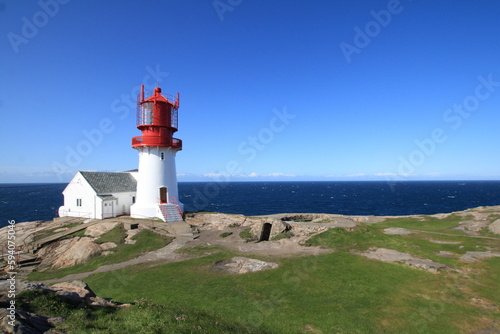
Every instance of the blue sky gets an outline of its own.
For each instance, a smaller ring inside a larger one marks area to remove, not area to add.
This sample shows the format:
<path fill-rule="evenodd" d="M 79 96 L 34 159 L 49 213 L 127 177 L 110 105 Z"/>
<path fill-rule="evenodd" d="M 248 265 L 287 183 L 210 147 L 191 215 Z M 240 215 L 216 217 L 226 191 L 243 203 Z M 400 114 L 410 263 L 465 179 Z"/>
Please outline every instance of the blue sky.
<path fill-rule="evenodd" d="M 355 0 L 316 1 L 224 0 L 140 1 L 54 0 L 26 1 L 0 0 L 0 137 L 3 144 L 0 160 L 0 182 L 66 182 L 79 170 L 118 171 L 137 168 L 137 152 L 131 148 L 131 137 L 141 135 L 135 127 L 135 94 L 140 83 L 152 90 L 158 81 L 164 93 L 181 93 L 178 138 L 183 140 L 184 149 L 176 155 L 179 181 L 244 180 L 395 180 L 500 179 L 500 62 L 499 1 Z"/>

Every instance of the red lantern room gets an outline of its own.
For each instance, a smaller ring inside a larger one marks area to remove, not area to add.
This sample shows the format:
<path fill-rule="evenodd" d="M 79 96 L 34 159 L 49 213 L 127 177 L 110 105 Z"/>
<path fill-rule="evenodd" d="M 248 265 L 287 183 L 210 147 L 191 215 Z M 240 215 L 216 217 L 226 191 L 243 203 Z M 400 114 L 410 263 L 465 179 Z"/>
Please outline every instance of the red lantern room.
<path fill-rule="evenodd" d="M 173 138 L 173 134 L 177 131 L 178 123 L 179 93 L 177 93 L 175 98 L 173 97 L 168 98 L 161 94 L 161 88 L 156 87 L 152 96 L 144 100 L 144 85 L 142 85 L 137 105 L 137 128 L 142 131 L 142 136 L 132 137 L 132 148 L 148 146 L 149 147 L 170 147 L 178 150 L 182 150 L 182 141 L 176 138 Z"/>

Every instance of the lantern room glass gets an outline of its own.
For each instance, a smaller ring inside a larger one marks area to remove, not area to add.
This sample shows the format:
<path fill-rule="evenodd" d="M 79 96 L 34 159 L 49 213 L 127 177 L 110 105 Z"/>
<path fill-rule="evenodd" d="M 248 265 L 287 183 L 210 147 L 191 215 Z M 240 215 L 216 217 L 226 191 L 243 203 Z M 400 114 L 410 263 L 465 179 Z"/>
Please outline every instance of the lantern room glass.
<path fill-rule="evenodd" d="M 154 103 L 152 102 L 144 102 L 142 105 L 142 116 L 141 118 L 142 124 L 148 125 L 152 125 L 153 123 L 153 109 Z"/>

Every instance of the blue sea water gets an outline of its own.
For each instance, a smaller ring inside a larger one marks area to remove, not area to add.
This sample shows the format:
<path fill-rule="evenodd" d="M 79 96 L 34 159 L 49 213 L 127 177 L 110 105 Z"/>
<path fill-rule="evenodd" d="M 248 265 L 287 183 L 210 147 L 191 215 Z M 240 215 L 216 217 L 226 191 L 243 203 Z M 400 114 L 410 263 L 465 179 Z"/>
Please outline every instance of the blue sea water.
<path fill-rule="evenodd" d="M 18 222 L 40 220 L 44 221 L 49 220 L 57 216 L 57 211 L 63 202 L 63 197 L 62 192 L 67 184 L 59 183 L 55 184 L 0 184 L 0 227 L 6 226 L 9 220 L 14 220 Z"/>
<path fill-rule="evenodd" d="M 184 203 L 186 211 L 212 211 L 250 215 L 308 212 L 315 213 L 332 213 L 350 215 L 394 215 L 446 213 L 481 206 L 500 205 L 500 181 L 449 181 L 375 182 L 346 182 L 323 181 L 315 182 L 179 182 L 179 199 Z M 0 226 L 6 226 L 9 219 L 17 222 L 39 220 L 50 220 L 56 216 L 58 207 L 63 204 L 62 192 L 67 184 L 0 184 Z"/>

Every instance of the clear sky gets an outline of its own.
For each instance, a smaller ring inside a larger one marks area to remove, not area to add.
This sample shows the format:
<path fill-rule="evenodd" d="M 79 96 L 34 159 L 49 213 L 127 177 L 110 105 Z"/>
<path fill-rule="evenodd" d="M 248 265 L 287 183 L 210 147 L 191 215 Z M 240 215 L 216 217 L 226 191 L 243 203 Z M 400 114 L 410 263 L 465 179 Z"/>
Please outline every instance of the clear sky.
<path fill-rule="evenodd" d="M 500 2 L 493 0 L 389 0 L 318 0 L 148 0 L 144 1 L 60 0 L 21 1 L 0 0 L 0 138 L 3 145 L 0 156 L 0 182 L 67 182 L 77 170 L 120 171 L 138 168 L 138 153 L 131 148 L 131 137 L 141 135 L 135 127 L 135 97 L 139 84 L 151 90 L 158 82 L 164 93 L 180 92 L 179 127 L 176 137 L 182 139 L 184 148 L 176 158 L 179 181 L 210 180 L 397 180 L 500 179 Z"/>

